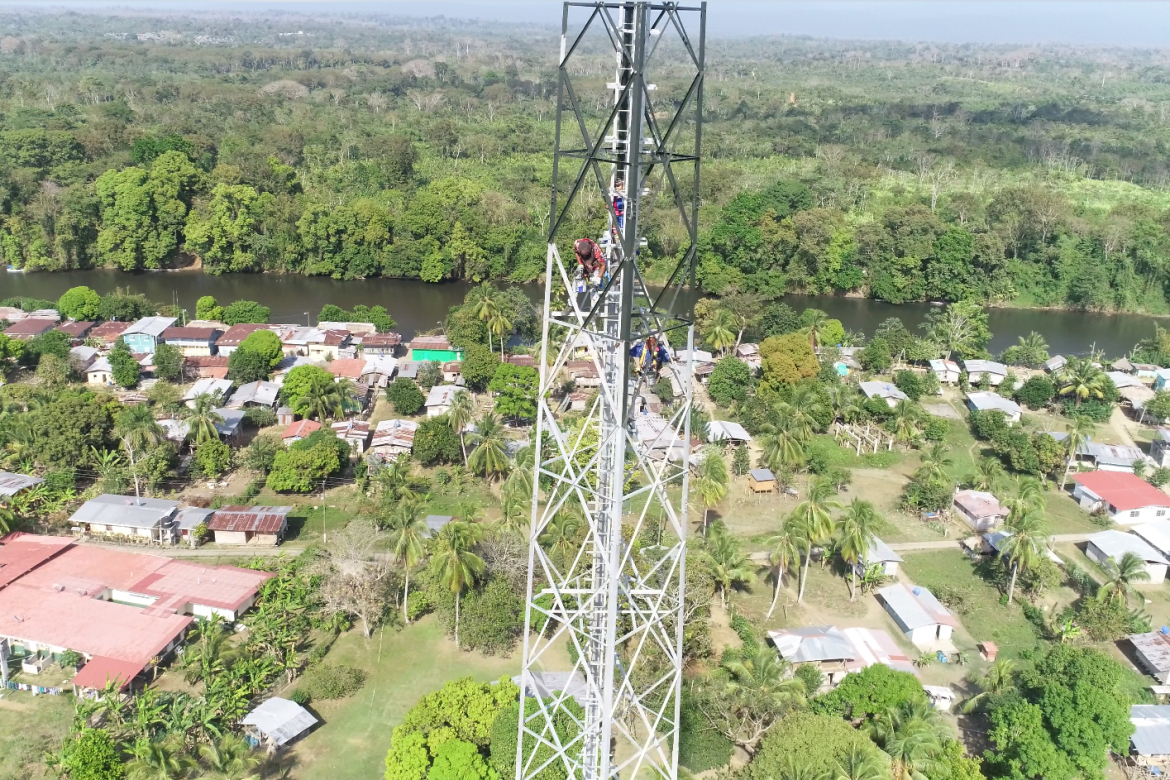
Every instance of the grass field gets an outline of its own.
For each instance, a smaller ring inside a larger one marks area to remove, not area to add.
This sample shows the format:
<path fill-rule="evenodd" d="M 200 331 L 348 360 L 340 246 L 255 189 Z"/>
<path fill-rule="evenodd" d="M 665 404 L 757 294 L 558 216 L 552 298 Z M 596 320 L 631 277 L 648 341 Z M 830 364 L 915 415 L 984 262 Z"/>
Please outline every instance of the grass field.
<path fill-rule="evenodd" d="M 43 758 L 44 751 L 59 749 L 62 740 L 68 733 L 74 710 L 74 698 L 70 696 L 34 696 L 30 693 L 8 690 L 0 700 L 0 733 L 4 745 L 0 752 L 0 780 L 37 780 L 55 776 L 46 769 Z"/>
<path fill-rule="evenodd" d="M 351 665 L 365 670 L 368 676 L 364 687 L 354 696 L 342 700 L 314 703 L 311 707 L 324 723 L 297 744 L 293 753 L 297 763 L 291 774 L 299 780 L 369 780 L 382 776 L 385 753 L 389 747 L 392 730 L 419 699 L 442 686 L 446 681 L 466 676 L 485 681 L 519 673 L 520 661 L 518 652 L 509 657 L 491 657 L 457 651 L 452 641 L 446 638 L 438 620 L 431 616 L 400 631 L 387 630 L 366 640 L 355 630 L 339 638 L 327 656 L 326 663 Z"/>
<path fill-rule="evenodd" d="M 948 589 L 961 595 L 964 601 L 963 607 L 954 609 L 958 618 L 975 642 L 992 641 L 999 647 L 1001 656 L 1016 657 L 1022 651 L 1036 646 L 1038 637 L 1018 605 L 1001 605 L 999 591 L 976 574 L 971 563 L 963 553 L 957 550 L 934 550 L 930 551 L 903 553 L 903 568 L 913 581 L 934 591 Z"/>

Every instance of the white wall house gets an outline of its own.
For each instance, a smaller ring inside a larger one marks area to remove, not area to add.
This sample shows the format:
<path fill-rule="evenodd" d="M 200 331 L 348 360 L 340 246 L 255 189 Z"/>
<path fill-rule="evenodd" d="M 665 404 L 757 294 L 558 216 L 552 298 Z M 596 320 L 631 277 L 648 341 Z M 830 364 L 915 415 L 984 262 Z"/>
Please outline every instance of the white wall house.
<path fill-rule="evenodd" d="M 928 589 L 920 586 L 908 587 L 904 584 L 898 583 L 877 591 L 878 600 L 911 642 L 920 649 L 928 650 L 941 644 L 949 644 L 953 630 L 959 623 Z"/>
<path fill-rule="evenodd" d="M 1102 510 L 1115 522 L 1122 525 L 1133 525 L 1170 517 L 1170 496 L 1131 473 L 1108 471 L 1097 471 L 1074 474 L 1073 498 L 1085 509 L 1091 512 Z"/>
<path fill-rule="evenodd" d="M 972 384 L 979 383 L 986 375 L 989 385 L 994 386 L 1000 385 L 1007 376 L 1007 368 L 1004 364 L 989 360 L 973 359 L 964 361 L 963 366 L 968 375 L 968 381 Z"/>
<path fill-rule="evenodd" d="M 1142 584 L 1160 585 L 1165 579 L 1170 562 L 1160 552 L 1136 535 L 1116 530 L 1106 530 L 1089 537 L 1085 552 L 1090 559 L 1102 565 L 1111 560 L 1115 564 L 1119 563 L 1127 552 L 1139 557 L 1144 563 L 1144 568 L 1150 579 Z"/>

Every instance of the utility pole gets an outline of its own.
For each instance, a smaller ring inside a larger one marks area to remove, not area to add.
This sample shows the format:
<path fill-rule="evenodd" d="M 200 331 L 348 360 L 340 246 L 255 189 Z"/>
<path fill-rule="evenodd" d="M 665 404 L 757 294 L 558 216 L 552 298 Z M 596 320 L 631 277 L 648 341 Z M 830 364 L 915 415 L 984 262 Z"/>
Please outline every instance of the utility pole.
<path fill-rule="evenodd" d="M 694 285 L 705 55 L 706 4 L 639 2 L 568 2 L 563 6 L 538 402 L 526 618 L 516 780 L 532 780 L 555 762 L 571 777 L 586 780 L 676 778 L 687 526 L 686 509 L 691 441 L 693 306 L 680 290 Z M 639 267 L 642 201 L 654 186 L 687 237 L 663 289 L 652 294 Z M 609 214 L 604 236 L 589 236 L 604 252 L 607 274 L 596 284 L 579 274 L 566 217 L 576 201 Z M 597 398 L 583 416 L 567 418 L 552 395 L 569 361 L 583 348 L 600 382 Z M 581 513 L 588 527 L 582 544 L 568 556 L 550 555 L 538 542 L 550 522 L 563 509 Z M 590 73 L 599 47 L 613 52 L 617 72 L 603 103 L 579 93 L 572 74 L 579 67 Z M 674 408 L 664 416 L 639 414 L 640 402 L 661 375 L 682 392 Z M 653 358 L 631 367 L 631 349 L 646 351 L 651 341 L 681 350 L 655 372 Z M 668 86 L 660 92 L 650 76 L 659 63 Z M 559 649 L 566 639 L 576 659 L 568 670 Z M 588 106 L 609 105 L 601 118 L 588 115 Z M 575 722 L 574 735 L 559 732 L 556 723 Z M 665 529 L 656 529 L 658 514 L 665 516 Z"/>

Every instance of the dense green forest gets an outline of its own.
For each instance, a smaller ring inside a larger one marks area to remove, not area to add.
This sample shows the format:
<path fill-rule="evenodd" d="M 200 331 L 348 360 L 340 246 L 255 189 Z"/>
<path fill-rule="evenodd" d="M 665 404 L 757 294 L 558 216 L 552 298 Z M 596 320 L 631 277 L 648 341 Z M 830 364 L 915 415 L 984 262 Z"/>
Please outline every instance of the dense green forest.
<path fill-rule="evenodd" d="M 6 12 L 0 47 L 0 260 L 34 272 L 107 265 L 129 271 L 199 263 L 209 273 L 279 271 L 347 278 L 386 276 L 530 281 L 543 273 L 555 111 L 557 31 L 534 27 L 367 16 L 93 14 Z M 1170 77 L 1164 53 L 1127 50 L 847 42 L 786 37 L 709 42 L 699 281 L 705 290 L 774 296 L 787 292 L 860 294 L 889 301 L 975 299 L 992 304 L 1170 312 Z M 661 278 L 683 247 L 684 233 L 651 181 L 646 261 L 651 278 Z M 599 49 L 573 77 L 602 96 L 613 60 Z M 599 203 L 572 209 L 569 235 L 596 233 L 602 223 Z M 604 98 L 590 98 L 583 108 L 596 118 L 605 110 Z"/>

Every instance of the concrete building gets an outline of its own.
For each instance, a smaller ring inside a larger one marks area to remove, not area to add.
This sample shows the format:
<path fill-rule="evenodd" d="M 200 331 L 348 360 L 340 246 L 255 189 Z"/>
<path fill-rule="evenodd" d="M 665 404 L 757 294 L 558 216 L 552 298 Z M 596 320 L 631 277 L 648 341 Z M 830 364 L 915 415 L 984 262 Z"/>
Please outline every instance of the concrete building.
<path fill-rule="evenodd" d="M 859 562 L 861 570 L 859 574 L 863 573 L 872 566 L 877 565 L 881 566 L 881 571 L 884 576 L 897 576 L 899 564 L 904 560 L 884 542 L 875 536 L 871 540 L 868 550 Z"/>
<path fill-rule="evenodd" d="M 191 507 L 180 507 L 174 519 L 172 526 L 175 532 L 177 543 L 190 542 L 195 528 L 200 525 L 205 525 L 215 510 L 207 508 Z"/>
<path fill-rule="evenodd" d="M 1136 656 L 1140 666 L 1160 683 L 1165 684 L 1170 683 L 1170 632 L 1163 630 L 1129 635 L 1128 639 L 1134 648 Z"/>
<path fill-rule="evenodd" d="M 107 357 L 99 357 L 85 370 L 86 384 L 93 386 L 110 386 L 114 384 L 113 377 L 112 368 Z"/>
<path fill-rule="evenodd" d="M 920 586 L 908 587 L 904 584 L 898 583 L 877 591 L 876 596 L 887 612 L 911 642 L 920 649 L 927 650 L 950 647 L 952 630 L 959 626 L 958 622 L 927 588 Z"/>
<path fill-rule="evenodd" d="M 1170 385 L 1170 368 L 1161 368 L 1155 373 L 1154 382 L 1154 390 L 1162 390 L 1167 389 L 1167 386 Z"/>
<path fill-rule="evenodd" d="M 419 424 L 413 420 L 397 419 L 379 421 L 376 427 L 369 445 L 369 452 L 386 461 L 393 461 L 401 454 L 408 454 L 412 451 L 415 437 Z"/>
<path fill-rule="evenodd" d="M 1129 718 L 1135 730 L 1130 738 L 1134 762 L 1139 766 L 1153 767 L 1157 770 L 1153 777 L 1160 777 L 1170 760 L 1170 705 L 1131 705 Z M 1138 777 L 1136 773 L 1130 777 Z"/>
<path fill-rule="evenodd" d="M 869 399 L 878 398 L 884 399 L 890 408 L 894 408 L 901 401 L 909 401 L 909 397 L 892 383 L 880 381 L 867 381 L 860 383 L 860 389 Z"/>
<path fill-rule="evenodd" d="M 286 536 L 288 523 L 287 518 L 293 507 L 289 506 L 256 506 L 252 507 L 238 506 L 226 506 L 214 512 L 207 522 L 208 530 L 213 533 L 215 542 L 219 544 L 238 545 L 275 546 Z"/>
<path fill-rule="evenodd" d="M 451 385 L 437 385 L 432 387 L 425 402 L 425 406 L 428 417 L 437 417 L 450 411 L 454 396 L 461 388 Z"/>
<path fill-rule="evenodd" d="M 131 352 L 145 354 L 153 354 L 158 344 L 162 342 L 162 334 L 177 321 L 174 317 L 153 316 L 142 318 L 134 323 L 121 334 Z"/>
<path fill-rule="evenodd" d="M 878 629 L 854 628 L 839 629 L 835 626 L 827 625 L 768 631 L 768 637 L 776 648 L 779 655 L 794 666 L 812 664 L 826 676 L 829 685 L 835 687 L 849 674 L 879 663 L 896 670 L 917 675 L 917 671 L 909 659 L 900 649 L 888 632 Z"/>
<path fill-rule="evenodd" d="M 1159 427 L 1155 433 L 1150 445 L 1149 457 L 1157 467 L 1170 467 L 1170 429 L 1163 427 Z"/>
<path fill-rule="evenodd" d="M 1117 565 L 1128 552 L 1143 560 L 1145 570 L 1149 577 L 1148 584 L 1159 585 L 1165 580 L 1168 567 L 1170 563 L 1165 556 L 1141 538 L 1135 535 L 1116 530 L 1107 530 L 1091 535 L 1088 539 L 1085 552 L 1088 557 L 1103 566 L 1107 560 Z"/>
<path fill-rule="evenodd" d="M 1000 504 L 995 496 L 990 492 L 971 490 L 959 490 L 954 494 L 953 505 L 959 517 L 963 519 L 972 530 L 979 532 L 994 530 L 1005 520 L 1008 514 L 1008 510 Z"/>
<path fill-rule="evenodd" d="M 361 378 L 366 368 L 366 361 L 362 358 L 344 358 L 333 360 L 327 365 L 327 369 L 334 377 L 336 381 L 347 379 L 356 383 Z"/>
<path fill-rule="evenodd" d="M 1072 478 L 1074 483 L 1073 498 L 1085 509 L 1091 512 L 1102 509 L 1116 524 L 1131 525 L 1166 518 L 1170 509 L 1170 496 L 1132 473 L 1109 471 L 1098 471 L 1074 474 Z"/>
<path fill-rule="evenodd" d="M 79 345 L 71 348 L 69 352 L 69 361 L 74 370 L 83 375 L 87 375 L 88 369 L 97 361 L 99 354 L 97 349 L 89 346 Z"/>
<path fill-rule="evenodd" d="M 998 411 L 1004 414 L 1005 420 L 1010 423 L 1019 422 L 1022 414 L 1022 409 L 1017 403 L 992 392 L 971 391 L 967 393 L 967 406 L 973 411 Z"/>
<path fill-rule="evenodd" d="M 335 360 L 347 356 L 342 353 L 350 343 L 351 339 L 350 334 L 345 331 L 330 330 L 328 331 L 318 331 L 308 340 L 307 349 L 308 357 L 315 360 Z M 348 357 L 353 357 L 351 353 Z"/>
<path fill-rule="evenodd" d="M 957 384 L 961 372 L 959 366 L 955 361 L 940 359 L 934 359 L 929 361 L 930 368 L 942 384 Z"/>
<path fill-rule="evenodd" d="M 994 387 L 1000 385 L 1006 377 L 1008 370 L 1004 364 L 994 361 L 977 359 L 963 361 L 963 367 L 967 374 L 969 383 L 973 385 L 978 383 L 986 376 L 989 385 Z"/>
<path fill-rule="evenodd" d="M 92 534 L 127 536 L 150 540 L 162 544 L 174 543 L 174 535 L 170 524 L 178 510 L 179 502 L 153 498 L 105 494 L 84 503 L 70 518 L 71 525 L 85 528 Z"/>
<path fill-rule="evenodd" d="M 211 356 L 217 353 L 216 341 L 222 335 L 222 331 L 216 328 L 194 327 L 175 327 L 171 326 L 162 332 L 160 338 L 162 342 L 175 347 L 185 356 Z"/>
<path fill-rule="evenodd" d="M 1101 444 L 1088 441 L 1077 448 L 1077 459 L 1082 465 L 1091 466 L 1099 470 L 1106 471 L 1123 472 L 1132 474 L 1134 463 L 1147 459 L 1139 448 L 1130 446 Z"/>
<path fill-rule="evenodd" d="M 1142 539 L 1161 553 L 1170 561 L 1170 520 L 1162 519 L 1150 522 L 1138 524 L 1131 527 L 1130 531 Z"/>

